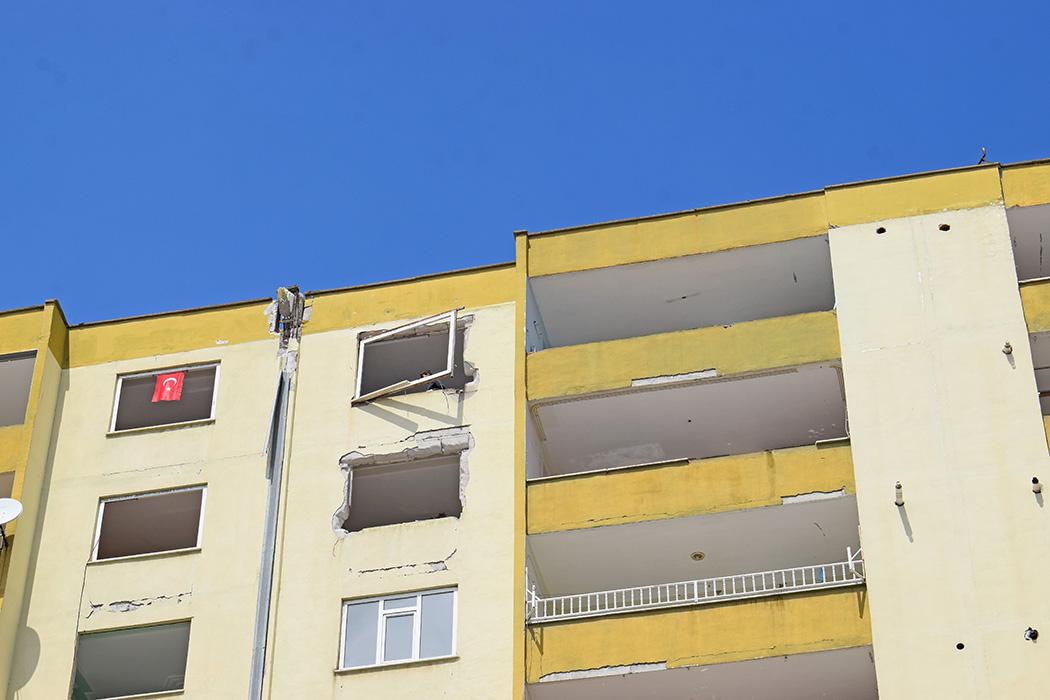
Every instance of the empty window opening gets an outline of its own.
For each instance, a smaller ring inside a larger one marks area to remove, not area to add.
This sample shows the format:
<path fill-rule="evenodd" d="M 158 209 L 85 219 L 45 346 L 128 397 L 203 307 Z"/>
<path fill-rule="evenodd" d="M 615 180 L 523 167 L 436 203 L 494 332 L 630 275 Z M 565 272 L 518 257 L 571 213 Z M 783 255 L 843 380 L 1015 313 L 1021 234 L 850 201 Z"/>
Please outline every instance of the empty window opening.
<path fill-rule="evenodd" d="M 13 488 L 15 476 L 15 472 L 10 472 L 0 473 L 0 498 L 11 498 L 13 494 Z"/>
<path fill-rule="evenodd" d="M 185 489 L 136 495 L 105 500 L 101 503 L 93 560 L 101 560 L 145 554 L 199 548 L 206 488 L 202 487 Z"/>
<path fill-rule="evenodd" d="M 434 389 L 447 389 L 462 390 L 472 376 L 463 359 L 465 324 L 458 321 L 458 309 L 437 315 L 361 339 L 359 346 L 357 383 L 354 402 L 362 402 L 388 395 L 422 392 Z"/>
<path fill-rule="evenodd" d="M 460 517 L 462 510 L 460 491 L 460 454 L 392 464 L 352 467 L 350 479 L 350 510 L 342 529 L 353 532 L 372 527 L 446 517 Z"/>
<path fill-rule="evenodd" d="M 213 418 L 215 391 L 218 378 L 218 365 L 212 365 L 169 369 L 140 374 L 125 375 L 118 378 L 117 394 L 111 430 L 117 431 L 182 423 Z"/>
<path fill-rule="evenodd" d="M 344 604 L 342 627 L 341 668 L 355 668 L 425 659 L 449 657 L 454 654 L 456 638 L 456 589 L 444 589 L 390 597 L 357 601 L 349 601 Z"/>
<path fill-rule="evenodd" d="M 190 629 L 190 622 L 174 623 L 80 634 L 77 643 L 72 700 L 98 700 L 183 689 Z"/>
<path fill-rule="evenodd" d="M 35 361 L 35 352 L 27 352 L 0 356 L 0 426 L 17 425 L 24 423 Z"/>

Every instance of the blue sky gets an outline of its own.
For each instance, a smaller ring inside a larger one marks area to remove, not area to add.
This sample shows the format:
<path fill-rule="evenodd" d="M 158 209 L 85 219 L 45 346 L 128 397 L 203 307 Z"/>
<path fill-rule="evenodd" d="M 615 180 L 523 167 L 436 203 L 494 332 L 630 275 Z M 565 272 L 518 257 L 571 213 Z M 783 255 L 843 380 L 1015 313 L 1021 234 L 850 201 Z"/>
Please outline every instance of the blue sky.
<path fill-rule="evenodd" d="M 353 285 L 512 259 L 514 229 L 537 230 L 801 191 L 836 183 L 975 163 L 982 145 L 1000 162 L 1050 157 L 1050 54 L 1046 47 L 1048 3 L 815 3 L 613 2 L 445 3 L 144 0 L 4 3 L 0 11 L 0 236 L 6 252 L 2 309 L 59 298 L 73 323 L 271 295 L 277 285 L 299 284 L 309 290 Z"/>

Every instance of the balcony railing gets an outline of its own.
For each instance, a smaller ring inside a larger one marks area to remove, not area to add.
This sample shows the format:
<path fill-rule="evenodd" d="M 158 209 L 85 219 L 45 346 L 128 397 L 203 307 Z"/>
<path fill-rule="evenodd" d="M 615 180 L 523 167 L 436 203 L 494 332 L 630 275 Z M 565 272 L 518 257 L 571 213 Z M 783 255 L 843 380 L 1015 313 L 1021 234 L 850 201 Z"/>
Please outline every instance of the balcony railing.
<path fill-rule="evenodd" d="M 800 592 L 859 585 L 864 584 L 864 565 L 860 550 L 853 552 L 847 547 L 847 559 L 840 562 L 671 583 L 545 598 L 539 596 L 533 585 L 526 593 L 527 621 L 531 624 L 667 608 L 692 606 L 729 601 L 782 595 Z"/>

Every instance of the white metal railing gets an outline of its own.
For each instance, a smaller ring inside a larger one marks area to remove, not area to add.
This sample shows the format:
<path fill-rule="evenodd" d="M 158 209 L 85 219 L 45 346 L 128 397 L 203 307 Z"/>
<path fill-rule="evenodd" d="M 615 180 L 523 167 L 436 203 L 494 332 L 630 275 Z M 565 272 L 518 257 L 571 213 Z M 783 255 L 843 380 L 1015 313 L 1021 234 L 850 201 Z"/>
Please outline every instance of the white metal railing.
<path fill-rule="evenodd" d="M 774 596 L 806 591 L 864 584 L 864 565 L 860 550 L 854 552 L 848 547 L 846 561 L 688 581 L 545 598 L 538 595 L 534 584 L 529 585 L 526 595 L 527 621 L 532 624 L 657 609 L 699 605 L 735 600 Z"/>

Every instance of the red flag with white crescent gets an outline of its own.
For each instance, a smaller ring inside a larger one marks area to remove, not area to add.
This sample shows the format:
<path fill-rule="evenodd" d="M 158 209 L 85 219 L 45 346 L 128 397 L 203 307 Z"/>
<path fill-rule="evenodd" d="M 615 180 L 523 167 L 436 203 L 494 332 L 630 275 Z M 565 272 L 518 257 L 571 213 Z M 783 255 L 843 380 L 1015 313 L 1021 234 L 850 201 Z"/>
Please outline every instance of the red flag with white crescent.
<path fill-rule="evenodd" d="M 152 398 L 153 403 L 168 401 L 180 401 L 183 387 L 185 372 L 175 372 L 173 373 L 159 374 L 156 378 L 155 389 Z"/>

